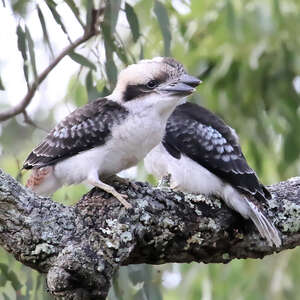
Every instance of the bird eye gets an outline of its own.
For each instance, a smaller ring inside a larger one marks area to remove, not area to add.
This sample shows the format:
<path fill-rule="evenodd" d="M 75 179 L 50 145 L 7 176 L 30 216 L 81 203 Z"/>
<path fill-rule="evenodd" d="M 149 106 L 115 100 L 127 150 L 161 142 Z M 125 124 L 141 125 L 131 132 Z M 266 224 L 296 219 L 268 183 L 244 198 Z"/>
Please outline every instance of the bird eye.
<path fill-rule="evenodd" d="M 156 80 L 151 80 L 146 84 L 147 88 L 152 89 L 158 86 L 159 84 L 160 83 Z"/>

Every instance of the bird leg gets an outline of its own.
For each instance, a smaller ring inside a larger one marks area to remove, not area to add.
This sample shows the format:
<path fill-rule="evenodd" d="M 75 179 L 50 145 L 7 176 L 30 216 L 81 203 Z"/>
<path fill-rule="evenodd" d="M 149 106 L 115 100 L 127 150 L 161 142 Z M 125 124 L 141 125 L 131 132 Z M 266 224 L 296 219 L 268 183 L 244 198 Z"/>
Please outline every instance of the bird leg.
<path fill-rule="evenodd" d="M 133 182 L 126 178 L 121 177 L 117 175 L 113 175 L 111 176 L 104 181 L 108 182 L 106 181 L 110 182 L 114 182 L 114 181 L 128 185 L 130 185 L 136 190 L 140 189 L 139 188 L 139 186 Z"/>
<path fill-rule="evenodd" d="M 96 179 L 93 177 L 94 178 L 89 178 L 87 181 L 88 183 L 97 187 L 112 195 L 116 198 L 123 204 L 126 209 L 128 209 L 132 208 L 132 205 L 124 199 L 128 198 L 128 196 L 119 193 L 111 186 L 107 184 L 106 184 L 98 179 Z"/>

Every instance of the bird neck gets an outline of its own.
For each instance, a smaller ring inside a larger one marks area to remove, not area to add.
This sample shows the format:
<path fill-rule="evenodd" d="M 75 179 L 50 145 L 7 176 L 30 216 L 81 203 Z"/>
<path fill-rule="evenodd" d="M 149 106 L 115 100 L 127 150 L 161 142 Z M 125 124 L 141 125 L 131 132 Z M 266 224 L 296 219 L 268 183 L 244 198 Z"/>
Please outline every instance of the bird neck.
<path fill-rule="evenodd" d="M 108 99 L 112 101 L 118 102 L 119 103 L 123 103 L 122 99 L 123 97 L 123 93 L 122 93 L 115 89 L 111 94 L 106 97 Z"/>
<path fill-rule="evenodd" d="M 178 103 L 178 99 L 162 97 L 159 95 L 151 94 L 153 95 L 148 95 L 134 100 L 123 103 L 123 104 L 128 110 L 140 115 L 147 115 L 152 116 L 156 115 L 161 120 L 166 122 L 169 117 L 174 110 Z"/>
<path fill-rule="evenodd" d="M 179 98 L 172 96 L 167 97 L 166 95 L 155 94 L 151 94 L 134 99 L 130 101 L 124 102 L 123 97 L 123 93 L 115 89 L 111 95 L 107 96 L 107 99 L 117 102 L 128 109 L 128 110 L 140 115 L 153 114 L 158 114 L 161 119 L 167 120 L 177 106 L 185 102 L 185 98 Z"/>

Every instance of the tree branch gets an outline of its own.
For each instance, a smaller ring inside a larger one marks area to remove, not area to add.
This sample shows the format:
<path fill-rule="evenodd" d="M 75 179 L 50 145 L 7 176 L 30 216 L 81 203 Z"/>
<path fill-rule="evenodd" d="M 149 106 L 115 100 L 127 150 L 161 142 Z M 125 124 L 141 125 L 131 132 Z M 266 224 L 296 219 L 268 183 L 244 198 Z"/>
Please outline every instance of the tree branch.
<path fill-rule="evenodd" d="M 21 113 L 24 113 L 27 107 L 30 103 L 37 90 L 39 86 L 44 80 L 48 75 L 57 65 L 63 58 L 80 45 L 82 44 L 99 33 L 99 19 L 103 14 L 104 8 L 103 6 L 99 9 L 92 11 L 92 17 L 91 24 L 86 29 L 83 35 L 65 48 L 49 65 L 37 78 L 33 84 L 29 88 L 25 97 L 21 100 L 19 104 L 4 111 L 0 113 L 0 122 L 7 120 Z"/>
<path fill-rule="evenodd" d="M 58 299 L 106 299 L 112 276 L 119 266 L 138 263 L 159 264 L 170 262 L 185 262 L 226 263 L 235 258 L 259 258 L 300 245 L 300 177 L 294 178 L 269 187 L 273 197 L 265 208 L 267 215 L 274 221 L 282 236 L 282 246 L 277 249 L 269 246 L 260 236 L 251 221 L 247 221 L 228 208 L 218 199 L 181 193 L 167 189 L 161 190 L 139 182 L 133 185 L 119 180 L 112 183 L 118 191 L 127 194 L 134 208 L 128 211 L 115 199 L 101 190 L 93 189 L 87 194 L 73 207 L 66 207 L 47 198 L 40 197 L 29 191 L 0 170 L 0 244 L 21 262 L 41 272 L 46 273 L 49 292 Z"/>

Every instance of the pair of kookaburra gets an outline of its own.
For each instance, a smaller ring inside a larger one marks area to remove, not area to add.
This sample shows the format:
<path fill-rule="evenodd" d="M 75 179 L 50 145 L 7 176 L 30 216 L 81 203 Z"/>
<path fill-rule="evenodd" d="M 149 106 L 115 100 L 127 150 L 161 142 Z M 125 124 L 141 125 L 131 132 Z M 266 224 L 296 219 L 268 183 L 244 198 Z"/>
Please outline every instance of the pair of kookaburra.
<path fill-rule="evenodd" d="M 151 60 L 143 60 L 136 64 L 130 65 L 119 74 L 117 84 L 112 94 L 102 99 L 96 100 L 77 109 L 60 122 L 30 154 L 24 164 L 24 169 L 32 169 L 32 173 L 27 183 L 28 187 L 40 194 L 51 194 L 63 185 L 77 184 L 84 181 L 113 195 L 128 209 L 131 205 L 124 196 L 102 180 L 134 165 L 146 157 L 145 162 L 146 169 L 158 177 L 171 174 L 171 187 L 191 193 L 214 194 L 223 199 L 228 206 L 241 214 L 244 218 L 252 220 L 260 233 L 271 245 L 280 246 L 281 240 L 277 230 L 260 209 L 259 204 L 272 196 L 259 181 L 254 171 L 249 167 L 243 154 L 236 133 L 217 116 L 200 106 L 184 102 L 185 97 L 193 93 L 200 82 L 198 78 L 188 75 L 182 65 L 172 58 L 157 57 Z"/>

